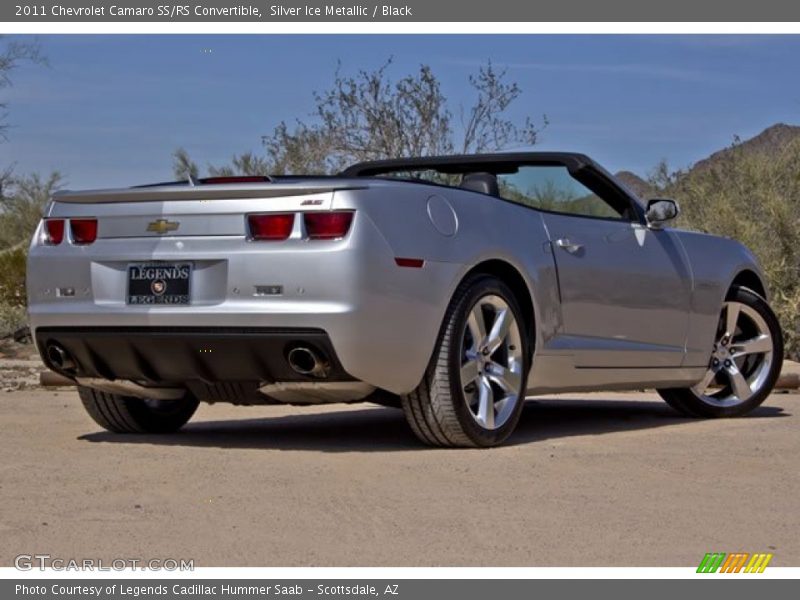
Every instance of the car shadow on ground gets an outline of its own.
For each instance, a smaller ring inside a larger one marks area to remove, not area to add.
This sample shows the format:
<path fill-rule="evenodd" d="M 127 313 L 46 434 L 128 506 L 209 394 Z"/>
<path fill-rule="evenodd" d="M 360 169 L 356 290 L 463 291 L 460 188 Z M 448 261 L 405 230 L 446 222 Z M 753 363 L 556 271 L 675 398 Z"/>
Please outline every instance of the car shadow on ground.
<path fill-rule="evenodd" d="M 431 449 L 416 440 L 399 409 L 371 407 L 365 409 L 236 420 L 191 422 L 182 430 L 174 434 L 150 435 L 95 433 L 79 436 L 84 441 L 123 444 L 171 445 L 241 449 L 303 450 L 329 452 L 381 452 Z M 523 410 L 519 425 L 506 445 L 518 445 L 565 437 L 608 434 L 670 426 L 690 426 L 703 421 L 681 417 L 661 401 L 638 401 L 563 399 L 530 399 Z M 788 415 L 783 408 L 763 405 L 744 418 L 774 418 Z"/>

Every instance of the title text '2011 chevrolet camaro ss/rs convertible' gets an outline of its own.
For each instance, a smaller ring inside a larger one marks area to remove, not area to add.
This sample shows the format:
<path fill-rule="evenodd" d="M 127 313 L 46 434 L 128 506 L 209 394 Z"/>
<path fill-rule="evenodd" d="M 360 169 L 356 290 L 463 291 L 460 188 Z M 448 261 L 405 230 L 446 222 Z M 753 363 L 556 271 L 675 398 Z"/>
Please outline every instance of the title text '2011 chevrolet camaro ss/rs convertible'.
<path fill-rule="evenodd" d="M 733 240 L 666 227 L 679 214 L 676 202 L 656 198 L 645 204 L 588 157 L 579 154 L 534 152 L 387 160 L 356 164 L 338 175 L 210 178 L 122 189 L 56 193 L 30 246 L 27 281 L 31 330 L 46 366 L 77 383 L 86 410 L 100 425 L 114 432 L 170 432 L 186 424 L 200 401 L 257 404 L 369 401 L 401 407 L 414 433 L 425 443 L 443 446 L 491 446 L 504 442 L 516 427 L 526 395 L 569 391 L 653 388 L 677 411 L 697 418 L 743 415 L 764 401 L 778 378 L 783 351 L 780 327 L 768 304 L 763 275 L 751 251 Z"/>

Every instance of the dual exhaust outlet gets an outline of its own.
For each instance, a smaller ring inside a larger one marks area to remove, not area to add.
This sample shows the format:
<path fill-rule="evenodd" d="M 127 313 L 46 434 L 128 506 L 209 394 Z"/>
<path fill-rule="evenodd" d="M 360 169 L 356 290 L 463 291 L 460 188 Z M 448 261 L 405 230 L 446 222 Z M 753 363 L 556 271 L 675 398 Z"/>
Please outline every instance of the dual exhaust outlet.
<path fill-rule="evenodd" d="M 46 352 L 47 357 L 51 364 L 59 371 L 63 373 L 69 373 L 73 372 L 78 368 L 74 360 L 62 346 L 52 343 L 47 346 Z"/>
<path fill-rule="evenodd" d="M 322 379 L 327 378 L 331 369 L 329 361 L 321 354 L 316 350 L 308 346 L 295 346 L 290 349 L 286 356 L 289 366 L 297 373 L 306 376 Z"/>
<path fill-rule="evenodd" d="M 297 345 L 291 348 L 286 355 L 287 362 L 293 371 L 301 375 L 321 379 L 327 378 L 331 370 L 330 363 L 324 355 L 310 346 Z M 57 371 L 68 374 L 74 373 L 77 369 L 77 364 L 67 350 L 57 343 L 52 343 L 47 346 L 46 353 L 48 360 Z"/>

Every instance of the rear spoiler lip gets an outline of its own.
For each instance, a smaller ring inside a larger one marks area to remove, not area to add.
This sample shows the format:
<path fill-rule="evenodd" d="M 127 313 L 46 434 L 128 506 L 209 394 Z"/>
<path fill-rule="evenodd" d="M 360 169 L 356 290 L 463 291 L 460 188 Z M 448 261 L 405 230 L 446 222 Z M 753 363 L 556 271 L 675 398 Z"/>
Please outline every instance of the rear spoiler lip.
<path fill-rule="evenodd" d="M 160 201 L 244 199 L 255 198 L 270 198 L 306 195 L 346 190 L 366 189 L 369 185 L 332 185 L 327 181 L 325 185 L 284 185 L 272 183 L 244 184 L 213 184 L 198 186 L 162 186 L 141 188 L 105 189 L 78 191 L 63 190 L 55 192 L 52 196 L 52 201 L 67 203 L 106 203 Z"/>

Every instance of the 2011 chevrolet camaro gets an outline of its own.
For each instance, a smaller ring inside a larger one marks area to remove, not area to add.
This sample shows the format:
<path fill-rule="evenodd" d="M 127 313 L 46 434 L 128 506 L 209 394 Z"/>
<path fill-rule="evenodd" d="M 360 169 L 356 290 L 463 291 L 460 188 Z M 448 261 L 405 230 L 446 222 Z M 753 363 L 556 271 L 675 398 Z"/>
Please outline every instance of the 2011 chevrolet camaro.
<path fill-rule="evenodd" d="M 402 407 L 413 432 L 425 443 L 444 446 L 491 446 L 501 443 L 515 430 L 526 395 L 567 391 L 654 388 L 677 411 L 699 417 L 734 417 L 754 409 L 768 396 L 779 374 L 783 351 L 780 327 L 769 306 L 762 273 L 750 250 L 733 240 L 665 227 L 679 212 L 672 200 L 651 200 L 646 205 L 586 155 L 540 152 L 403 159 L 361 163 L 331 177 L 303 176 L 211 178 L 122 189 L 56 193 L 32 241 L 28 261 L 29 315 L 34 338 L 47 367 L 77 382 L 84 407 L 99 424 L 114 432 L 169 432 L 186 424 L 200 401 L 251 404 L 369 401 Z"/>

